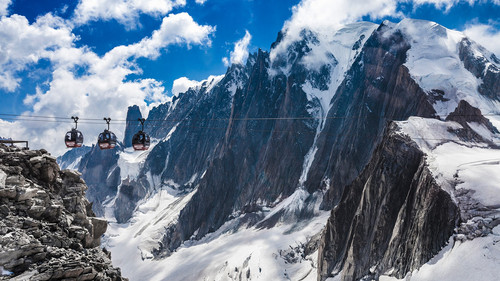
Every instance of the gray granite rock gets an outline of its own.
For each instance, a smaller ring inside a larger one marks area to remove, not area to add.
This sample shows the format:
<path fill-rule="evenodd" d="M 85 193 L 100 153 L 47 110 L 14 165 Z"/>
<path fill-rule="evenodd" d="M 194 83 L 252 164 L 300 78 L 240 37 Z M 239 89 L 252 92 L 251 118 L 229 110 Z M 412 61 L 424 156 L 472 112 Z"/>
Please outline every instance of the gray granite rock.
<path fill-rule="evenodd" d="M 121 276 L 120 269 L 113 267 L 108 253 L 99 248 L 101 235 L 107 230 L 107 221 L 96 217 L 92 211 L 89 202 L 85 197 L 86 186 L 79 173 L 74 171 L 60 171 L 55 159 L 44 150 L 32 151 L 0 146 L 0 268 L 13 274 L 0 276 L 0 280 L 10 279 L 19 280 L 127 280 Z"/>

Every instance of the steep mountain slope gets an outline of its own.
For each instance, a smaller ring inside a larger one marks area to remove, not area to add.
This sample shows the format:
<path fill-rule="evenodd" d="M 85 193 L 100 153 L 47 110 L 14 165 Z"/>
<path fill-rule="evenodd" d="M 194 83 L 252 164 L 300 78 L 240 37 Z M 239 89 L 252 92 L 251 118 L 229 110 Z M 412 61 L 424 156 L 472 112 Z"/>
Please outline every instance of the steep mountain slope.
<path fill-rule="evenodd" d="M 74 148 L 70 150 L 63 155 L 57 157 L 57 162 L 61 168 L 62 169 L 78 169 L 80 165 L 82 157 L 88 153 L 90 152 L 91 148 L 87 146 L 83 146 L 79 148 Z"/>
<path fill-rule="evenodd" d="M 406 19 L 397 24 L 385 22 L 379 26 L 366 22 L 351 24 L 327 34 L 319 34 L 303 29 L 300 39 L 284 49 L 278 47 L 287 30 L 280 32 L 270 52 L 260 51 L 250 56 L 246 65 L 232 65 L 223 76 L 211 77 L 150 112 L 144 129 L 154 137 L 152 148 L 145 152 L 135 152 L 129 147 L 106 154 L 95 148 L 81 159 L 80 169 L 90 188 L 95 211 L 118 223 L 112 225 L 106 245 L 128 259 L 116 258 L 130 276 L 147 275 L 154 279 L 216 278 L 259 280 L 287 278 L 294 280 L 316 280 L 316 264 L 319 280 L 332 277 L 348 280 L 387 274 L 400 277 L 423 264 L 444 246 L 459 219 L 464 219 L 462 206 L 457 202 L 452 188 L 441 182 L 427 155 L 429 151 L 416 144 L 427 129 L 450 138 L 446 126 L 424 126 L 405 133 L 412 138 L 398 136 L 399 123 L 386 127 L 393 120 L 403 121 L 413 116 L 424 117 L 422 125 L 445 119 L 460 125 L 450 125 L 456 136 L 471 144 L 479 143 L 494 150 L 499 119 L 490 113 L 498 113 L 498 59 L 463 35 L 433 23 Z M 148 272 L 148 268 L 160 268 L 169 262 L 176 263 L 192 255 L 199 255 L 209 250 L 217 259 L 207 254 L 200 260 L 189 260 L 185 266 L 200 268 L 192 274 L 172 269 L 162 273 Z M 257 253 L 241 244 L 262 245 L 256 242 L 268 236 L 283 240 L 279 243 L 265 242 L 267 250 Z M 319 231 L 327 223 L 318 257 Z M 136 109 L 130 108 L 129 115 L 139 115 Z M 332 217 L 326 222 L 327 211 L 332 209 Z M 477 110 L 491 114 L 481 117 Z M 475 115 L 476 119 L 461 118 L 468 115 Z"/>

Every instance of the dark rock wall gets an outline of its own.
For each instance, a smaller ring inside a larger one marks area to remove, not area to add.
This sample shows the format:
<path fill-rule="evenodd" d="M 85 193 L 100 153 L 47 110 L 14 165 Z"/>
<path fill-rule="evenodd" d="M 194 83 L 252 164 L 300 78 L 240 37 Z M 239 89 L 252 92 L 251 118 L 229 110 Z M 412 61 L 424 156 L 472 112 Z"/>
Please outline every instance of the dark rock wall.
<path fill-rule="evenodd" d="M 272 203 L 280 196 L 286 197 L 293 193 L 297 186 L 305 155 L 311 146 L 314 138 L 316 127 L 308 120 L 258 120 L 262 118 L 276 118 L 282 116 L 309 116 L 307 109 L 307 98 L 300 86 L 305 80 L 304 72 L 293 73 L 288 77 L 278 75 L 270 79 L 268 75 L 268 53 L 260 51 L 252 68 L 246 87 L 237 91 L 232 104 L 230 120 L 225 133 L 222 145 L 218 146 L 216 152 L 217 158 L 211 161 L 206 174 L 199 183 L 197 192 L 192 199 L 180 213 L 179 221 L 165 237 L 163 244 L 166 251 L 173 250 L 196 232 L 196 239 L 203 237 L 206 233 L 214 231 L 222 225 L 234 211 L 253 210 L 258 201 Z"/>
<path fill-rule="evenodd" d="M 427 101 L 427 96 L 412 78 L 404 64 L 406 60 L 406 53 L 410 46 L 400 32 L 391 30 L 382 24 L 366 42 L 361 54 L 348 72 L 345 79 L 338 89 L 331 102 L 332 106 L 325 127 L 318 140 L 318 150 L 309 173 L 306 187 L 310 192 L 322 188 L 330 188 L 324 198 L 322 209 L 331 209 L 338 203 L 343 192 L 343 188 L 354 180 L 370 159 L 374 149 L 381 139 L 387 120 L 404 120 L 411 116 L 431 117 L 435 112 L 431 104 Z"/>
<path fill-rule="evenodd" d="M 232 66 L 221 82 L 210 91 L 207 82 L 198 89 L 191 89 L 177 97 L 170 106 L 160 106 L 154 109 L 146 121 L 146 130 L 150 129 L 153 135 L 157 136 L 163 134 L 162 139 L 175 127 L 169 138 L 156 145 L 148 155 L 138 179 L 125 182 L 122 186 L 115 205 L 115 214 L 118 222 L 126 222 L 131 216 L 138 201 L 143 198 L 155 188 L 170 181 L 174 182 L 179 190 L 188 190 L 193 188 L 194 182 L 190 182 L 194 174 L 197 181 L 206 170 L 210 162 L 215 156 L 216 147 L 223 143 L 231 112 L 231 105 L 233 98 L 228 90 L 233 82 L 238 78 L 243 84 L 247 76 L 242 66 Z M 154 176 L 159 176 L 161 182 L 153 183 L 158 186 L 152 186 L 148 180 L 148 173 Z M 165 114 L 162 118 L 161 114 Z"/>
<path fill-rule="evenodd" d="M 452 133 L 454 133 L 462 139 L 466 141 L 477 142 L 483 142 L 488 143 L 492 146 L 496 147 L 497 145 L 489 140 L 485 139 L 470 127 L 469 123 L 472 122 L 482 125 L 486 128 L 493 133 L 499 133 L 498 129 L 486 118 L 484 117 L 479 109 L 472 106 L 465 100 L 461 100 L 458 105 L 456 109 L 447 116 L 445 120 L 448 121 L 454 121 L 458 123 L 462 126 L 462 129 L 459 129 Z"/>
<path fill-rule="evenodd" d="M 323 234 L 320 245 L 318 271 L 318 280 L 322 280 L 342 273 L 341 280 L 358 280 L 366 276 L 377 278 L 381 274 L 393 269 L 392 275 L 402 278 L 408 273 L 425 263 L 445 245 L 459 220 L 459 209 L 453 202 L 449 194 L 441 189 L 436 183 L 426 165 L 423 152 L 409 138 L 396 133 L 396 125 L 392 124 L 374 153 L 369 163 L 357 178 L 345 189 L 339 204 L 333 209 Z"/>
<path fill-rule="evenodd" d="M 127 120 L 126 125 L 126 130 L 125 128 L 123 143 L 124 147 L 131 147 L 132 145 L 132 139 L 135 133 L 136 133 L 143 128 L 138 120 L 138 119 L 142 118 L 142 115 L 138 106 L 134 105 L 129 107 L 128 108 L 126 119 Z"/>
<path fill-rule="evenodd" d="M 119 269 L 112 267 L 109 254 L 99 248 L 101 235 L 105 233 L 107 226 L 107 221 L 95 217 L 89 202 L 85 197 L 87 187 L 78 172 L 69 170 L 60 171 L 55 158 L 45 151 L 21 150 L 0 145 L 0 267 L 13 273 L 7 278 L 19 278 L 19 280 L 58 280 L 72 278 L 76 280 L 123 280 Z"/>
<path fill-rule="evenodd" d="M 474 50 L 472 50 L 473 44 L 469 39 L 465 38 L 459 43 L 459 56 L 467 70 L 471 72 L 476 77 L 482 79 L 482 82 L 478 89 L 478 92 L 490 99 L 500 101 L 500 70 L 494 63 L 489 63 L 488 58 L 476 56 Z M 500 62 L 493 54 L 490 59 L 500 65 Z M 482 47 L 478 46 L 474 46 L 481 49 Z"/>
<path fill-rule="evenodd" d="M 91 151 L 83 156 L 81 161 L 79 170 L 82 174 L 82 177 L 89 187 L 89 189 L 86 194 L 87 198 L 93 203 L 93 209 L 97 215 L 102 216 L 104 213 L 102 203 L 106 198 L 108 196 L 116 194 L 117 188 L 121 182 L 120 173 L 120 169 L 117 164 L 119 156 L 118 153 L 122 148 L 118 143 L 115 149 L 101 150 L 98 145 L 93 145 Z"/>

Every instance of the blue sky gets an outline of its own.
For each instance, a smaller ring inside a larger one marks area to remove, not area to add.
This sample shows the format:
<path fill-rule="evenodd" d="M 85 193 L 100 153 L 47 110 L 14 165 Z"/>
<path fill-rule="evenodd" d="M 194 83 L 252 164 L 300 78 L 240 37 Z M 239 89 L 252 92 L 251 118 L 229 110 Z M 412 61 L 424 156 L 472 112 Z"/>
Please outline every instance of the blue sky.
<path fill-rule="evenodd" d="M 127 106 L 137 103 L 144 112 L 156 104 L 167 101 L 169 96 L 212 75 L 224 74 L 229 63 L 243 63 L 248 52 L 254 52 L 259 48 L 268 50 L 282 28 L 293 31 L 295 27 L 336 26 L 353 21 L 364 20 L 379 23 L 386 19 L 396 22 L 405 17 L 431 20 L 451 29 L 462 31 L 500 57 L 500 0 L 463 1 L 455 0 L 273 0 L 160 0 L 150 1 L 124 0 L 0 0 L 0 97 L 0 114 L 9 114 L 64 116 L 78 115 L 93 118 L 110 115 L 116 119 L 124 118 Z M 0 115 L 0 136 L 18 138 L 28 134 L 33 136 L 35 144 L 63 130 L 64 124 L 54 130 L 54 125 L 42 125 L 19 121 L 13 122 L 13 117 Z"/>

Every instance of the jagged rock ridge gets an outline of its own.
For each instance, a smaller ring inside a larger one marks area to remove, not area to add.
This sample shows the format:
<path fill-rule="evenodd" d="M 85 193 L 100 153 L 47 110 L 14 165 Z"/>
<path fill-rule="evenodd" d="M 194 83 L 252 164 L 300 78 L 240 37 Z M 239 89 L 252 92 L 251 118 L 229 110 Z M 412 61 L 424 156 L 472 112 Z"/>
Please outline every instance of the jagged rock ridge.
<path fill-rule="evenodd" d="M 0 145 L 0 268 L 9 275 L 0 277 L 2 279 L 15 277 L 20 280 L 127 280 L 121 277 L 120 269 L 112 267 L 110 259 L 110 253 L 99 248 L 101 235 L 105 233 L 108 223 L 100 218 L 96 218 L 91 209 L 91 205 L 84 195 L 87 187 L 78 172 L 70 170 L 60 171 L 55 158 L 43 150 L 24 150 Z"/>

